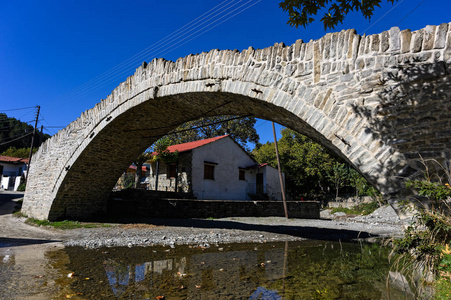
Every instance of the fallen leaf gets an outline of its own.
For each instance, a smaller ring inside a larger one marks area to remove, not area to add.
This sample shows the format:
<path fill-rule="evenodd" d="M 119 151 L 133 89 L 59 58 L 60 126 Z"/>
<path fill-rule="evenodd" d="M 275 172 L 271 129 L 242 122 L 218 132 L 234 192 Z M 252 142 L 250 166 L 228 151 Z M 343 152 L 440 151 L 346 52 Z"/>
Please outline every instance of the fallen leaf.
<path fill-rule="evenodd" d="M 65 297 L 68 298 L 68 299 L 78 295 L 82 295 L 84 293 L 76 293 L 72 294 L 66 294 Z"/>

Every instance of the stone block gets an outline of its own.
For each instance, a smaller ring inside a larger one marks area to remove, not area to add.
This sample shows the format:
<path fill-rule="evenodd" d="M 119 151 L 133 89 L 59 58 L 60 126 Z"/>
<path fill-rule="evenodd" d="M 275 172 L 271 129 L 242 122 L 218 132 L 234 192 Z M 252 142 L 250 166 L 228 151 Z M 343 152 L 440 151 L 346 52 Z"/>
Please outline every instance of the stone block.
<path fill-rule="evenodd" d="M 431 25 L 427 25 L 425 29 L 424 28 L 423 39 L 423 44 L 422 49 L 425 50 L 429 50 L 433 49 L 435 37 L 436 26 Z"/>
<path fill-rule="evenodd" d="M 423 40 L 423 35 L 424 29 L 421 29 L 412 33 L 411 46 L 411 52 L 414 53 L 420 52 L 422 48 Z"/>
<path fill-rule="evenodd" d="M 401 31 L 401 53 L 405 53 L 410 52 L 410 47 L 412 34 L 410 30 L 408 29 Z"/>
<path fill-rule="evenodd" d="M 381 47 L 380 50 L 382 52 L 386 52 L 389 48 L 390 46 L 389 35 L 388 31 L 385 31 L 380 34 Z"/>
<path fill-rule="evenodd" d="M 451 31 L 449 31 L 447 36 L 447 40 L 444 53 L 444 57 L 443 57 L 445 62 L 446 62 L 448 66 L 448 70 L 451 70 Z"/>

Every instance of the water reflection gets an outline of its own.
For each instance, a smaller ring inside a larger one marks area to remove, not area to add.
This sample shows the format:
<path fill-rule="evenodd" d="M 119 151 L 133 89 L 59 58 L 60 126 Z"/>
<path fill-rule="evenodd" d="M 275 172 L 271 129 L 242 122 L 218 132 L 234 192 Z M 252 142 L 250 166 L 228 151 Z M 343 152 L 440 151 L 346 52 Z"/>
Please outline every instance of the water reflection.
<path fill-rule="evenodd" d="M 70 283 L 72 294 L 95 299 L 154 299 L 158 296 L 163 296 L 167 299 L 360 299 L 388 299 L 386 280 L 389 271 L 388 250 L 381 248 L 376 245 L 312 241 L 259 244 L 232 244 L 208 248 L 181 246 L 173 248 L 156 247 L 140 248 L 108 248 L 96 250 L 85 250 L 81 248 L 68 248 L 64 250 L 70 258 L 70 263 L 64 267 L 76 274 Z M 408 292 L 391 287 L 390 292 L 392 299 L 414 299 Z"/>

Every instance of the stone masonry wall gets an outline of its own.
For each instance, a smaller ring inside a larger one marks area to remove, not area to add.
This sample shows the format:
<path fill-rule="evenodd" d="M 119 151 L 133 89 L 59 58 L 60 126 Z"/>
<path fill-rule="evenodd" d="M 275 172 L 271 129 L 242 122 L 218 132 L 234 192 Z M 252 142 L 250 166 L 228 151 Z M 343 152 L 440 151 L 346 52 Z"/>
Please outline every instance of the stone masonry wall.
<path fill-rule="evenodd" d="M 282 201 L 266 201 L 204 200 L 155 198 L 153 193 L 142 191 L 136 191 L 133 193 L 124 193 L 118 192 L 113 194 L 108 203 L 108 214 L 118 216 L 140 216 L 156 218 L 207 218 L 244 217 L 254 217 L 285 216 Z M 319 202 L 313 201 L 287 201 L 287 207 L 289 218 L 320 219 L 320 206 Z"/>
<path fill-rule="evenodd" d="M 418 163 L 419 156 L 443 160 L 450 159 L 451 132 L 449 128 L 451 120 L 451 24 L 440 24 L 413 32 L 395 27 L 381 33 L 368 36 L 359 36 L 354 29 L 327 34 L 321 39 L 304 43 L 301 39 L 289 47 L 282 43 L 263 49 L 219 50 L 183 57 L 174 62 L 158 59 L 141 66 L 106 98 L 43 144 L 33 159 L 23 206 L 24 214 L 40 219 L 79 218 L 106 209 L 106 200 L 117 179 L 126 167 L 147 147 L 179 124 L 199 117 L 225 114 L 242 115 L 251 113 L 256 117 L 272 120 L 312 137 L 349 162 L 384 194 L 395 194 L 401 192 L 403 178 L 412 178 L 421 174 L 422 165 Z"/>

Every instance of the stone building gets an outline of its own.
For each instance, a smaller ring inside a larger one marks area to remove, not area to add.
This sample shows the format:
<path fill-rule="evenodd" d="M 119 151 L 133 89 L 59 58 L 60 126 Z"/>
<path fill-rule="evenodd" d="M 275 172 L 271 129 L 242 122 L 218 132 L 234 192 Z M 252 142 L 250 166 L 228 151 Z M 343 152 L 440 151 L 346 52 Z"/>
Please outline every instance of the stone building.
<path fill-rule="evenodd" d="M 176 191 L 186 193 L 192 193 L 195 198 L 203 200 L 241 200 L 262 199 L 281 200 L 280 180 L 276 169 L 267 164 L 259 164 L 236 142 L 227 135 L 171 146 L 166 149 L 171 153 L 179 152 L 176 161 L 166 163 L 160 160 L 152 162 L 150 171 L 149 190 L 168 191 Z"/>
<path fill-rule="evenodd" d="M 137 168 L 134 163 L 127 168 L 127 169 L 121 176 L 118 180 L 113 190 L 120 190 L 135 186 L 136 174 L 136 170 Z M 139 188 L 146 188 L 148 184 L 149 172 L 149 167 L 148 165 L 144 165 L 140 168 L 142 169 L 141 174 L 141 181 L 139 185 Z"/>

